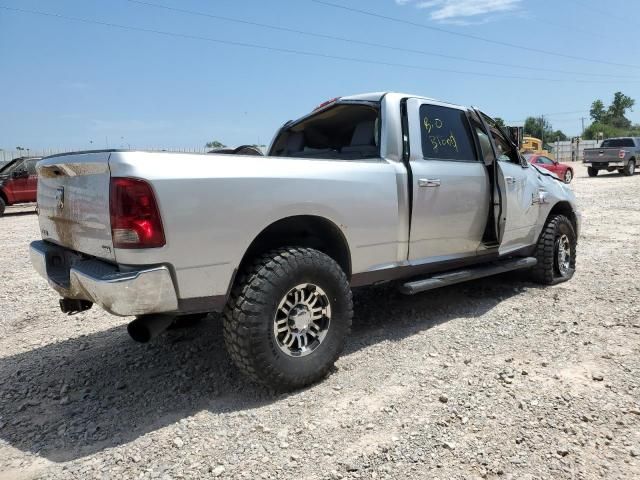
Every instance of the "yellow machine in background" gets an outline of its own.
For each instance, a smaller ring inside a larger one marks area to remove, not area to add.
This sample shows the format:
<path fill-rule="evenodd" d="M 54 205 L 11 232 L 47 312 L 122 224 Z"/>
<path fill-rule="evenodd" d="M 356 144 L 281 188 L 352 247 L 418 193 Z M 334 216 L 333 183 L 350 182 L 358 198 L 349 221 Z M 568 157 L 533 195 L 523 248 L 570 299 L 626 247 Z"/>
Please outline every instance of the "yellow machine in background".
<path fill-rule="evenodd" d="M 522 141 L 521 152 L 524 153 L 533 153 L 546 156 L 554 161 L 555 157 L 547 150 L 543 148 L 542 140 L 535 137 L 528 136 L 524 136 Z"/>

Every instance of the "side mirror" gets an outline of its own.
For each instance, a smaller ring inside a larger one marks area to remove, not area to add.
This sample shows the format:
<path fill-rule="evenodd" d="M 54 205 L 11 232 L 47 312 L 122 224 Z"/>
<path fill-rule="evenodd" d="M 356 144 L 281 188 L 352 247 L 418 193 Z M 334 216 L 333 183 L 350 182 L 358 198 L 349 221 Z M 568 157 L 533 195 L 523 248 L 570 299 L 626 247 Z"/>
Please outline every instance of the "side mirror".
<path fill-rule="evenodd" d="M 518 148 L 519 150 L 522 146 L 523 142 L 523 128 L 521 127 L 507 127 L 508 132 L 511 140 Z"/>

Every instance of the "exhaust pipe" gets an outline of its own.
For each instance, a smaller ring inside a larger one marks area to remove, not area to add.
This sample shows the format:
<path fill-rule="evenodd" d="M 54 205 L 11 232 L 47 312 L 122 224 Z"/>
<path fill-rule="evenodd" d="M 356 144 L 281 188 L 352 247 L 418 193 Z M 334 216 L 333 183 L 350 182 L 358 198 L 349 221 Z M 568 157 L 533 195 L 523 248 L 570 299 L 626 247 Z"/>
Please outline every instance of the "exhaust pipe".
<path fill-rule="evenodd" d="M 140 316 L 127 325 L 127 330 L 132 339 L 137 342 L 146 343 L 163 332 L 171 325 L 175 318 L 174 316 L 157 314 Z"/>

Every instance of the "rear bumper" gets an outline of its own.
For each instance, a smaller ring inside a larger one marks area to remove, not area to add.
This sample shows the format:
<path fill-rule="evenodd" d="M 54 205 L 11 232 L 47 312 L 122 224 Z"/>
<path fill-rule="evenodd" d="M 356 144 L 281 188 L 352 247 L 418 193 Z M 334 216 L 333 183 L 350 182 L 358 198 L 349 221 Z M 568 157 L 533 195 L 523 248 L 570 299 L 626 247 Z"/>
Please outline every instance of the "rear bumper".
<path fill-rule="evenodd" d="M 625 161 L 623 160 L 608 161 L 588 160 L 584 160 L 583 163 L 594 168 L 598 168 L 619 167 L 625 167 Z"/>
<path fill-rule="evenodd" d="M 95 303 L 114 315 L 125 316 L 156 313 L 173 312 L 178 309 L 178 301 L 170 271 L 166 266 L 136 267 L 118 267 L 109 263 L 95 259 L 87 259 L 67 249 L 42 241 L 35 241 L 30 244 L 30 258 L 35 269 L 63 297 L 86 300 Z"/>

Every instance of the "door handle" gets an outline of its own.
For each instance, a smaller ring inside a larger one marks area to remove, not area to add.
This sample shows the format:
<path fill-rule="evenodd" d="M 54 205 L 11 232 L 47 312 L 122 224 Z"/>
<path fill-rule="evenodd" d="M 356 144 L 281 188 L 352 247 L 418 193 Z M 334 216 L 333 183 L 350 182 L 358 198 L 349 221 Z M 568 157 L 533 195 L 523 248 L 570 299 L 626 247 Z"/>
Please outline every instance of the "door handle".
<path fill-rule="evenodd" d="M 418 186 L 421 187 L 438 187 L 442 184 L 440 179 L 428 179 L 422 178 L 418 180 Z"/>
<path fill-rule="evenodd" d="M 509 176 L 505 176 L 504 178 L 506 183 L 511 184 L 515 184 L 516 182 L 516 181 L 515 177 Z"/>

